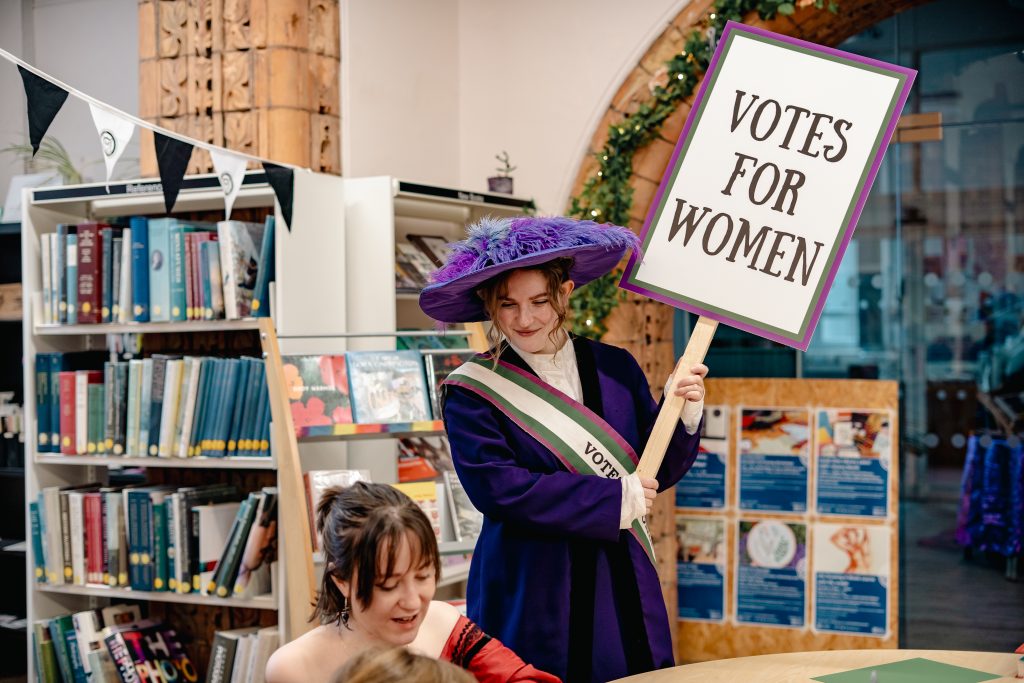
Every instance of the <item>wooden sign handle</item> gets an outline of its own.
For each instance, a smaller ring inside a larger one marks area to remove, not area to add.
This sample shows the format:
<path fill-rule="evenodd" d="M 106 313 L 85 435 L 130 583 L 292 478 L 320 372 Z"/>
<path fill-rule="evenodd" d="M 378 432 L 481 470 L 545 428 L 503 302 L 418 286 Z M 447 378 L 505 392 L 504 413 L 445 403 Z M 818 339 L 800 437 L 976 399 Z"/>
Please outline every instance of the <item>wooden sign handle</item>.
<path fill-rule="evenodd" d="M 670 440 L 678 424 L 686 399 L 670 392 L 665 397 L 651 434 L 636 470 L 641 477 L 654 478 L 661 465 Z M 675 377 L 682 373 L 689 373 L 692 366 L 703 362 L 718 325 L 718 322 L 700 315 L 697 321 L 683 354 L 676 364 L 669 386 L 674 385 Z"/>

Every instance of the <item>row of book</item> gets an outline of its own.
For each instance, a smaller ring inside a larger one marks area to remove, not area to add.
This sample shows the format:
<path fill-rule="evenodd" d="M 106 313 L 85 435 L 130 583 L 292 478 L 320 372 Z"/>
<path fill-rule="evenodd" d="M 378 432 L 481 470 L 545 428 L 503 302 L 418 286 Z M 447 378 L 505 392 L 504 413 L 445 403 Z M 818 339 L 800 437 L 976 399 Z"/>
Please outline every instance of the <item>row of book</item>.
<path fill-rule="evenodd" d="M 441 383 L 451 372 L 475 353 L 469 349 L 424 349 L 422 350 L 360 351 L 334 355 L 289 355 L 282 358 L 294 424 L 302 435 L 316 435 L 320 427 L 328 431 L 334 424 L 380 424 L 425 421 L 441 418 L 439 397 Z"/>
<path fill-rule="evenodd" d="M 225 358 L 155 354 L 148 358 L 100 362 L 96 354 L 37 353 L 35 363 L 38 452 L 71 455 L 98 455 L 172 457 L 260 457 L 269 456 L 270 407 L 263 360 L 249 357 Z"/>
<path fill-rule="evenodd" d="M 242 496 L 234 485 L 218 484 L 182 487 L 164 485 L 119 487 L 96 484 L 43 488 L 29 507 L 35 581 L 53 585 L 99 585 L 143 591 L 169 591 L 228 597 L 236 595 L 250 597 L 271 592 L 271 566 L 276 556 L 277 489 L 269 487 Z"/>
<path fill-rule="evenodd" d="M 401 292 L 418 291 L 428 284 L 434 271 L 444 263 L 450 251 L 448 241 L 441 237 L 426 235 L 406 235 L 408 242 L 397 242 L 395 272 L 397 290 Z"/>
<path fill-rule="evenodd" d="M 99 223 L 59 224 L 55 231 L 41 236 L 42 308 L 43 324 L 73 324 L 232 319 L 269 315 L 268 294 L 274 268 L 274 217 L 269 215 L 263 224 L 240 221 L 222 221 L 215 224 L 180 221 L 175 218 L 148 218 L 139 216 L 128 219 L 125 225 Z"/>
<path fill-rule="evenodd" d="M 35 621 L 32 626 L 33 659 L 38 683 L 137 683 L 141 681 L 197 681 L 199 677 L 193 662 L 184 649 L 175 630 L 162 621 L 143 619 L 138 605 L 118 605 L 103 607 L 100 612 L 89 610 Z"/>
<path fill-rule="evenodd" d="M 279 631 L 277 626 L 260 628 L 250 627 L 218 631 L 214 635 L 206 678 L 206 683 L 263 683 L 265 679 L 265 672 L 267 661 L 279 645 Z"/>

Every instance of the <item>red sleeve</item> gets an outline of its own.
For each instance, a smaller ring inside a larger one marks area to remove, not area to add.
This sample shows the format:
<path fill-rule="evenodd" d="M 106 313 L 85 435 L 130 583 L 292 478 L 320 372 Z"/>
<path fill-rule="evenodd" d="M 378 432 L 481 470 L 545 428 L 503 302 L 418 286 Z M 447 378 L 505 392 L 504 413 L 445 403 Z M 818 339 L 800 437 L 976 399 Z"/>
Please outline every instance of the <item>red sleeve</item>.
<path fill-rule="evenodd" d="M 560 683 L 560 679 L 527 664 L 510 649 L 504 646 L 500 641 L 489 636 L 476 625 L 465 617 L 460 616 L 443 649 L 440 658 L 451 662 L 469 671 L 481 683 L 518 683 L 522 682 L 549 683 Z"/>

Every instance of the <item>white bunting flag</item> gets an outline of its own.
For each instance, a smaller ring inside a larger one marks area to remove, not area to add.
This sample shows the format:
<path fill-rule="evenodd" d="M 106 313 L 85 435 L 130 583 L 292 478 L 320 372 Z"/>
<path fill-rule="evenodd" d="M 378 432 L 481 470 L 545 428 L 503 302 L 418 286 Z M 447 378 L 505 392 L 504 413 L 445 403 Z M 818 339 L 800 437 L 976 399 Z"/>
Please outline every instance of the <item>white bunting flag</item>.
<path fill-rule="evenodd" d="M 129 120 L 125 119 L 110 111 L 90 102 L 89 105 L 99 137 L 104 160 L 106 167 L 106 177 L 109 184 L 114 167 L 126 148 L 135 130 L 135 124 Z"/>
<path fill-rule="evenodd" d="M 218 148 L 209 149 L 215 171 L 225 196 L 225 204 L 226 220 L 230 219 L 230 215 L 234 201 L 242 185 L 246 169 L 246 159 L 230 153 L 226 150 Z"/>

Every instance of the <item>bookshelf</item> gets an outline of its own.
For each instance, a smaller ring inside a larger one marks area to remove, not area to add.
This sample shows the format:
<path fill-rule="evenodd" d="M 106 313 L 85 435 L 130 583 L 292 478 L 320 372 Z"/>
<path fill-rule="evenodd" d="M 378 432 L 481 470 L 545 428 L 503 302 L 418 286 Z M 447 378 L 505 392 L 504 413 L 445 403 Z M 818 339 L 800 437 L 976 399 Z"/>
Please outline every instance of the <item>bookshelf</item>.
<path fill-rule="evenodd" d="M 438 422 L 391 425 L 359 425 L 347 433 L 296 437 L 285 392 L 280 355 L 394 348 L 395 333 L 381 337 L 380 330 L 432 329 L 434 325 L 419 312 L 415 296 L 397 296 L 395 284 L 395 242 L 417 233 L 453 240 L 462 238 L 465 224 L 487 214 L 508 215 L 523 213 L 530 202 L 502 195 L 469 192 L 405 182 L 388 176 L 350 179 L 296 171 L 292 224 L 286 229 L 278 209 L 275 237 L 276 278 L 271 290 L 271 318 L 234 320 L 82 325 L 41 324 L 41 237 L 55 230 L 56 225 L 121 216 L 164 214 L 161 184 L 149 179 L 30 190 L 23 208 L 21 254 L 25 315 L 22 330 L 27 435 L 24 495 L 33 500 L 42 487 L 106 480 L 116 468 L 144 468 L 176 476 L 197 470 L 233 477 L 268 476 L 276 482 L 281 500 L 304 501 L 302 472 L 315 469 L 368 468 L 374 481 L 397 481 L 396 436 L 442 433 Z M 258 335 L 266 364 L 271 414 L 271 458 L 180 458 L 96 456 L 68 456 L 36 452 L 34 359 L 37 353 L 106 349 L 109 344 L 140 335 L 147 339 L 177 339 L 196 334 Z M 39 584 L 25 572 L 28 623 L 120 599 L 213 608 L 246 608 L 275 613 L 285 642 L 308 630 L 308 609 L 316 582 L 305 505 L 281 504 L 278 519 L 278 560 L 273 595 L 246 600 L 85 586 Z M 223 198 L 215 175 L 185 177 L 174 214 L 209 212 L 213 221 L 223 218 Z M 248 172 L 234 206 L 236 216 L 240 209 L 275 207 L 274 195 L 262 172 Z M 33 676 L 30 641 L 26 652 L 30 680 Z M 464 573 L 444 578 L 450 582 L 465 580 Z M 461 546 L 445 550 L 453 555 L 467 550 Z"/>

